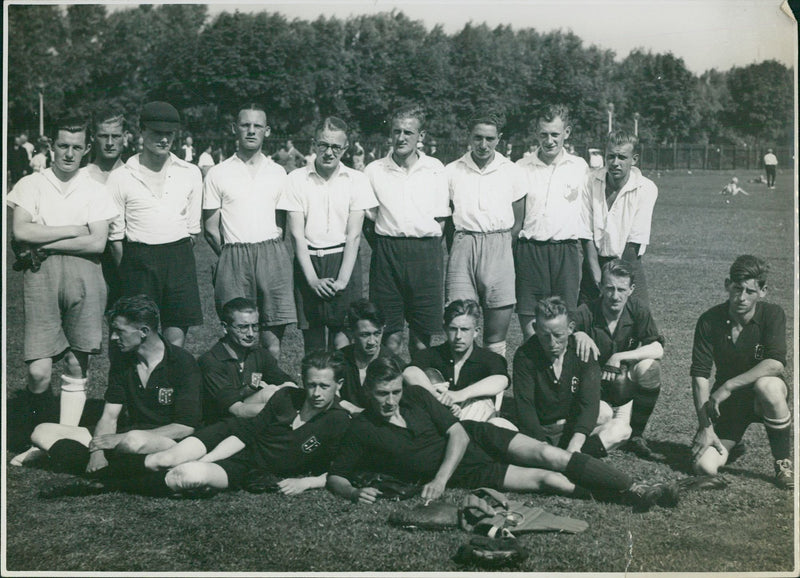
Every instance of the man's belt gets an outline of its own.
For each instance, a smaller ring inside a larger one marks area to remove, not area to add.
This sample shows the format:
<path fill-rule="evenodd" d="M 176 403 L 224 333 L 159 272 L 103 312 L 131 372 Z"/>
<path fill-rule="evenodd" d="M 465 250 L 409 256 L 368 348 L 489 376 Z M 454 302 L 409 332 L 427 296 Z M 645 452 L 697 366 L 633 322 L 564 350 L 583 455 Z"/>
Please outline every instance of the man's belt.
<path fill-rule="evenodd" d="M 341 253 L 344 251 L 345 243 L 341 243 L 341 244 L 328 247 L 319 248 L 310 246 L 308 246 L 308 250 L 310 255 L 318 257 L 322 257 L 326 255 Z"/>

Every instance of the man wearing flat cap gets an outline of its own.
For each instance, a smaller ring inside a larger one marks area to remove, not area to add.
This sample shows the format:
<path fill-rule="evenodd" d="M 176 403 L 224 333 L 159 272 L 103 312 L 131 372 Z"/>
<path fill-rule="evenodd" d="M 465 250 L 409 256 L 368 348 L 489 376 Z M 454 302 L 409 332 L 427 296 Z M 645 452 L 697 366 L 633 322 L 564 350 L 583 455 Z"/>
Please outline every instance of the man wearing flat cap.
<path fill-rule="evenodd" d="M 164 337 L 173 344 L 183 346 L 188 328 L 203 323 L 193 248 L 195 236 L 200 233 L 202 193 L 202 175 L 197 166 L 182 160 L 170 152 L 180 121 L 179 112 L 169 103 L 156 101 L 145 104 L 139 117 L 143 146 L 141 152 L 131 157 L 123 167 L 110 175 L 107 185 L 121 215 L 111 225 L 109 236 L 116 261 L 119 266 L 124 296 L 147 294 L 159 305 Z"/>

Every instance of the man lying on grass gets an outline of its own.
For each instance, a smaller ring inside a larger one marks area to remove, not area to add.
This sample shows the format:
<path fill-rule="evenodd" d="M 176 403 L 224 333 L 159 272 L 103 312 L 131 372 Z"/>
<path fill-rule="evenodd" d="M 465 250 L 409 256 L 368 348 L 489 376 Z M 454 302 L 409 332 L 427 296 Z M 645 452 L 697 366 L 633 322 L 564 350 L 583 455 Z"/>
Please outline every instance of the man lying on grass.
<path fill-rule="evenodd" d="M 525 492 L 544 491 L 579 497 L 593 496 L 607 500 L 625 500 L 641 510 L 654 505 L 676 506 L 677 502 L 677 486 L 673 483 L 647 485 L 634 483 L 628 475 L 599 460 L 578 452 L 572 453 L 526 436 L 485 422 L 459 421 L 446 406 L 440 403 L 424 388 L 412 385 L 404 386 L 401 369 L 390 359 L 378 358 L 368 366 L 365 385 L 371 396 L 369 408 L 354 418 L 329 471 L 327 486 L 335 494 L 354 502 L 373 503 L 381 494 L 375 487 L 355 488 L 350 481 L 358 471 L 368 471 L 388 474 L 410 483 L 424 482 L 421 494 L 424 499 L 433 500 L 440 497 L 448 484 L 463 488 L 491 487 L 499 490 Z"/>
<path fill-rule="evenodd" d="M 725 288 L 728 293 L 727 301 L 712 308 L 701 315 L 696 325 L 691 369 L 692 386 L 699 426 L 692 445 L 694 471 L 699 474 L 715 475 L 720 467 L 739 457 L 744 451 L 742 437 L 751 423 L 763 421 L 774 460 L 775 482 L 779 487 L 790 489 L 795 486 L 791 457 L 792 440 L 791 433 L 792 416 L 787 401 L 787 387 L 783 377 L 787 349 L 784 312 L 780 306 L 762 301 L 767 294 L 766 281 L 768 267 L 764 261 L 754 256 L 741 255 L 731 265 Z M 713 365 L 717 367 L 713 388 L 709 381 Z"/>

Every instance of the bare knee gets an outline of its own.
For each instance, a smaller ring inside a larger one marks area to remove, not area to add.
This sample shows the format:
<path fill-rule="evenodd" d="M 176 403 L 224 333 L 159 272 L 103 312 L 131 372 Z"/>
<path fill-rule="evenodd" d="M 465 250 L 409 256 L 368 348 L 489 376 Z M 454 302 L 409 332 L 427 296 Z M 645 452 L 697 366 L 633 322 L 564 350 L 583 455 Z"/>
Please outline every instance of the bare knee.
<path fill-rule="evenodd" d="M 27 369 L 28 377 L 31 390 L 35 393 L 41 393 L 45 391 L 49 388 L 52 374 L 52 359 L 39 359 L 29 363 Z"/>
<path fill-rule="evenodd" d="M 771 377 L 762 377 L 756 380 L 754 384 L 754 391 L 759 398 L 768 401 L 773 402 L 781 400 L 785 400 L 787 393 L 786 386 L 782 378 L 769 376 Z"/>
<path fill-rule="evenodd" d="M 721 455 L 715 447 L 708 447 L 701 456 L 696 459 L 693 463 L 693 471 L 698 475 L 716 475 L 720 466 L 724 466 L 727 461 L 728 457 L 728 452 L 726 448 Z"/>
<path fill-rule="evenodd" d="M 87 362 L 80 357 L 86 358 L 85 354 L 76 354 L 70 350 L 64 356 L 64 360 L 66 372 L 69 376 L 77 378 L 83 378 L 86 374 L 86 367 Z"/>
<path fill-rule="evenodd" d="M 632 433 L 632 429 L 628 422 L 620 420 L 611 420 L 608 426 L 605 430 L 607 432 L 606 443 L 611 445 L 618 444 L 629 439 Z"/>
<path fill-rule="evenodd" d="M 143 453 L 146 443 L 146 436 L 137 431 L 132 431 L 125 434 L 122 439 L 116 447 L 116 450 L 125 453 L 136 454 Z"/>
<path fill-rule="evenodd" d="M 170 470 L 165 477 L 165 483 L 172 491 L 180 491 L 194 489 L 206 485 L 206 480 L 204 464 L 197 462 L 188 462 L 180 465 Z"/>
<path fill-rule="evenodd" d="M 653 359 L 644 359 L 635 364 L 630 370 L 630 377 L 641 389 L 650 390 L 659 389 L 661 382 L 660 361 Z"/>
<path fill-rule="evenodd" d="M 601 401 L 599 405 L 599 409 L 597 421 L 598 426 L 607 424 L 613 417 L 613 411 L 611 407 L 608 403 Z"/>

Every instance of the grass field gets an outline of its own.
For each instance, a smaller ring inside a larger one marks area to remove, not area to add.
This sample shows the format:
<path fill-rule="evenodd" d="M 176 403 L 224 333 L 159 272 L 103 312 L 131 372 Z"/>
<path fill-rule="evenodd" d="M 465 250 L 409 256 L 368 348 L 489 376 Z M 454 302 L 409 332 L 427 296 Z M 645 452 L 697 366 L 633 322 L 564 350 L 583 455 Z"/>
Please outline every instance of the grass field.
<path fill-rule="evenodd" d="M 411 533 L 389 527 L 385 522 L 391 510 L 416 504 L 379 503 L 373 507 L 354 505 L 317 490 L 293 498 L 232 492 L 206 500 L 159 499 L 119 494 L 45 501 L 37 496 L 40 489 L 69 478 L 40 468 L 7 468 L 5 562 L 7 571 L 28 571 L 233 572 L 459 571 L 450 558 L 467 537 L 463 532 Z M 793 175 L 780 174 L 776 191 L 747 181 L 758 173 L 740 171 L 737 176 L 752 196 L 735 198 L 727 205 L 716 193 L 731 176 L 724 172 L 650 174 L 660 188 L 650 247 L 645 258 L 654 316 L 666 339 L 663 392 L 646 433 L 652 447 L 666 456 L 666 462 L 647 462 L 616 451 L 608 459 L 638 479 L 682 478 L 689 475 L 689 447 L 696 425 L 688 373 L 694 322 L 705 309 L 724 300 L 723 282 L 732 259 L 744 252 L 764 257 L 772 266 L 769 300 L 783 306 L 789 318 L 788 384 L 794 383 L 793 286 L 794 278 Z M 579 535 L 535 534 L 520 538 L 532 555 L 517 570 L 529 572 L 773 572 L 795 574 L 795 505 L 792 494 L 774 487 L 771 457 L 762 425 L 747 430 L 748 453 L 725 471 L 729 488 L 687 494 L 676 510 L 657 509 L 638 515 L 626 507 L 550 496 L 524 496 L 532 503 L 554 513 L 587 520 L 590 529 Z M 7 396 L 23 386 L 21 276 L 9 270 L 7 277 Z M 191 331 L 187 346 L 195 355 L 204 352 L 220 333 L 212 307 L 210 277 L 211 253 L 203 242 L 197 248 L 201 289 L 206 309 L 206 325 Z M 287 333 L 281 366 L 296 374 L 302 349 L 301 334 L 293 329 Z M 93 361 L 90 397 L 102 398 L 108 361 L 102 356 Z M 515 320 L 509 340 L 509 361 L 521 339 Z M 457 504 L 464 492 L 449 489 L 444 498 Z"/>

